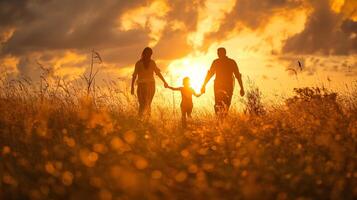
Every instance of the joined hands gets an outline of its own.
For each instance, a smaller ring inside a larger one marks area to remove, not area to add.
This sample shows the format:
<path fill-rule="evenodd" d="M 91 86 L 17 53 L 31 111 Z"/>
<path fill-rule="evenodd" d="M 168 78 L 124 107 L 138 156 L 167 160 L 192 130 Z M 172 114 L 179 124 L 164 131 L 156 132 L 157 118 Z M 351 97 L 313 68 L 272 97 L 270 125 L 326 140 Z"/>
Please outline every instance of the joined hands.
<path fill-rule="evenodd" d="M 240 93 L 241 96 L 243 97 L 245 93 L 243 88 L 241 88 Z"/>
<path fill-rule="evenodd" d="M 205 92 L 205 86 L 202 86 L 201 90 L 201 94 L 204 94 Z"/>

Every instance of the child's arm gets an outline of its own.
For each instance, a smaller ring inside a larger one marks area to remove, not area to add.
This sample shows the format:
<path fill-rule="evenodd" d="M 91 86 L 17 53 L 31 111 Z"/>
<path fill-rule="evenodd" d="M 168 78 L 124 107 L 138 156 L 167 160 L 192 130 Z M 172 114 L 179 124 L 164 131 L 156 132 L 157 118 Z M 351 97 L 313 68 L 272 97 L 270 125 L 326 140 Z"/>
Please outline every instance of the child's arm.
<path fill-rule="evenodd" d="M 175 91 L 180 91 L 182 89 L 179 87 L 175 87 L 177 88 L 169 86 L 166 88 L 168 88 Z"/>

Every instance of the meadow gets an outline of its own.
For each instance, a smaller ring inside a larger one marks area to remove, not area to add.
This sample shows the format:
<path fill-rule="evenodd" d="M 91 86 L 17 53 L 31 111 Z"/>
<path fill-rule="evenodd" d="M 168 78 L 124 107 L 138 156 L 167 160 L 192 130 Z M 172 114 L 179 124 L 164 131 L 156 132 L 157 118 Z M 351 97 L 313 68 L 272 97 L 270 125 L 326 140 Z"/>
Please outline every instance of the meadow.
<path fill-rule="evenodd" d="M 217 121 L 213 115 L 198 114 L 187 129 L 181 129 L 179 121 L 179 117 L 167 111 L 168 107 L 157 105 L 158 113 L 149 120 L 141 120 L 136 117 L 136 102 L 129 94 L 129 90 L 113 82 L 107 82 L 105 91 L 95 86 L 88 94 L 85 84 L 67 84 L 60 79 L 51 82 L 43 78 L 38 86 L 26 78 L 9 81 L 3 78 L 0 87 L 0 199 L 90 199 L 113 200 L 140 199 L 286 199 L 357 199 L 357 87 L 352 88 L 348 94 L 342 94 L 323 88 L 296 88 L 292 96 L 279 103 L 271 105 L 264 104 L 258 88 L 248 88 L 244 103 L 244 112 L 232 112 L 224 122 Z"/>

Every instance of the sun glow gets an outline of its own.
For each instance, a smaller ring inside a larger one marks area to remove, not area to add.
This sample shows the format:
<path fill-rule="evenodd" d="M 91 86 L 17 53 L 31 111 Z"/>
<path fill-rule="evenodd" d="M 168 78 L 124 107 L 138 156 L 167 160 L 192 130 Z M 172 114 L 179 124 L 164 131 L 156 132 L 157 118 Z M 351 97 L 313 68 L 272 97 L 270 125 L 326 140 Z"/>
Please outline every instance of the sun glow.
<path fill-rule="evenodd" d="M 185 58 L 178 60 L 176 60 L 171 63 L 170 63 L 168 72 L 171 79 L 171 84 L 176 87 L 178 86 L 182 86 L 182 80 L 185 76 L 190 78 L 191 86 L 196 92 L 199 92 L 202 85 L 204 81 L 205 76 L 210 66 L 210 63 L 211 59 L 204 58 L 207 56 L 202 55 L 200 56 L 189 56 Z"/>

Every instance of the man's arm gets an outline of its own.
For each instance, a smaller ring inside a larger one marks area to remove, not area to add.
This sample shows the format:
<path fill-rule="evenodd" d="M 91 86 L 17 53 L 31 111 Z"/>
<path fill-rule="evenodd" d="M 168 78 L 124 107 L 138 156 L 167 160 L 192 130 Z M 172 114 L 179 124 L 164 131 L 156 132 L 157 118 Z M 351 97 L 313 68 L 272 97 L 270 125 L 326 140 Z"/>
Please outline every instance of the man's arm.
<path fill-rule="evenodd" d="M 215 62 L 213 62 L 210 69 L 207 73 L 203 84 L 201 89 L 201 93 L 205 93 L 205 89 L 206 85 L 213 76 L 214 76 L 215 72 Z"/>
<path fill-rule="evenodd" d="M 243 81 L 242 83 L 241 72 L 240 74 L 239 69 L 237 64 L 234 60 L 234 74 L 240 86 L 240 95 L 243 96 L 244 96 L 245 92 L 244 93 Z"/>

